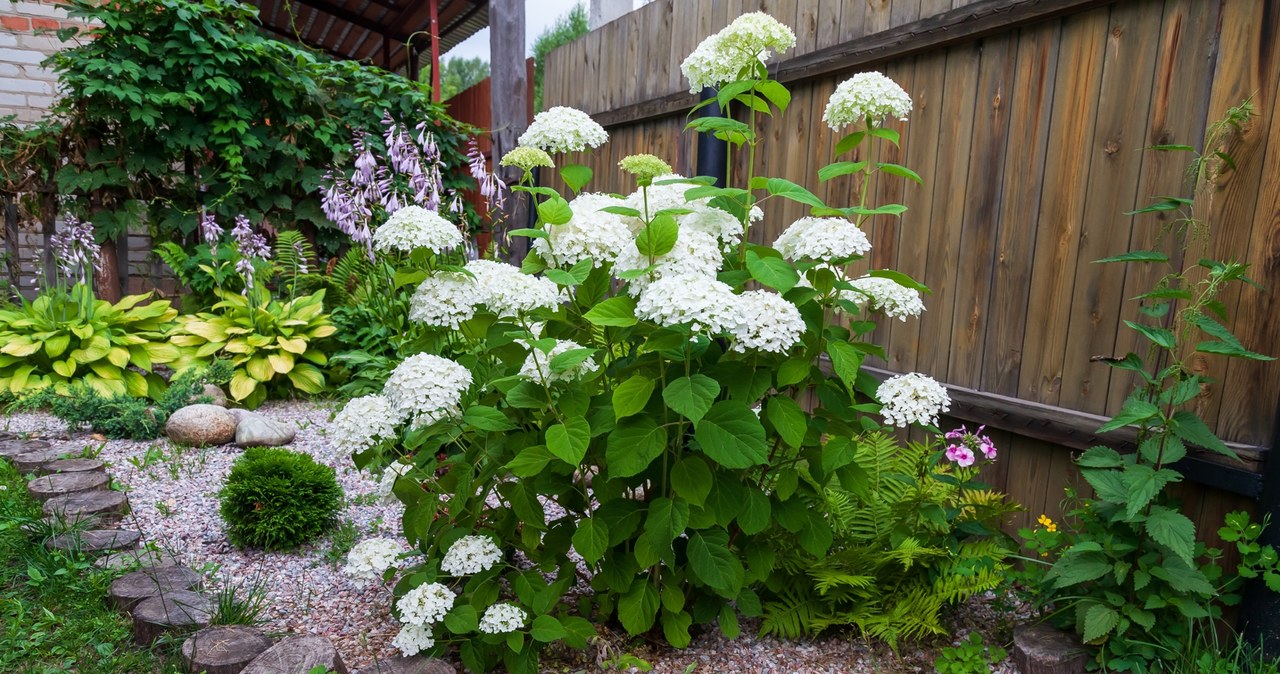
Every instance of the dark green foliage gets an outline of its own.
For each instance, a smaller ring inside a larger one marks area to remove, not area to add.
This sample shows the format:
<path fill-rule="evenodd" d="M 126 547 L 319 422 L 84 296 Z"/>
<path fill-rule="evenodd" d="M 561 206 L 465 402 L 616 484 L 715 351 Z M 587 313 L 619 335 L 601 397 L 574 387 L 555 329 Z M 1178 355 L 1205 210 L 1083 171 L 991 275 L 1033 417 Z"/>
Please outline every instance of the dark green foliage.
<path fill-rule="evenodd" d="M 331 528 L 342 505 L 342 491 L 337 482 L 332 468 L 315 462 L 309 455 L 279 448 L 250 448 L 235 463 L 219 495 L 221 500 L 221 514 L 232 542 L 239 546 L 279 550 L 292 549 L 317 537 Z"/>
<path fill-rule="evenodd" d="M 84 385 L 73 386 L 68 396 L 58 396 L 49 388 L 21 400 L 20 408 L 29 409 L 47 408 L 74 429 L 86 427 L 113 439 L 149 440 L 159 436 L 169 416 L 178 409 L 190 404 L 210 401 L 200 394 L 205 383 L 221 385 L 229 381 L 231 373 L 230 365 L 225 361 L 215 361 L 210 367 L 190 369 L 172 379 L 167 390 L 156 401 L 125 395 L 103 396 L 93 389 Z"/>
<path fill-rule="evenodd" d="M 566 14 L 558 18 L 555 23 L 536 38 L 532 49 L 535 62 L 535 75 L 535 110 L 543 110 L 542 96 L 546 57 L 554 49 L 569 43 L 590 31 L 584 6 L 579 4 Z"/>
<path fill-rule="evenodd" d="M 998 646 L 987 647 L 978 633 L 973 631 L 967 639 L 956 646 L 944 648 L 935 662 L 935 668 L 939 674 L 986 674 L 991 671 L 991 666 L 1003 660 L 1007 654 L 1005 650 Z"/>
<path fill-rule="evenodd" d="M 833 626 L 848 625 L 891 644 L 947 633 L 943 623 L 943 609 L 998 586 L 1007 568 L 1008 544 L 998 528 L 1002 517 L 1017 509 L 1001 495 L 970 482 L 976 469 L 957 469 L 918 443 L 901 446 L 888 435 L 873 433 L 858 439 L 854 463 L 867 473 L 865 481 L 855 492 L 836 487 L 827 489 L 825 499 L 809 503 L 810 510 L 825 511 L 834 539 L 829 551 L 819 555 L 808 552 L 804 532 L 792 535 L 780 527 L 770 548 L 777 551 L 775 570 L 767 582 L 762 632 L 792 638 L 811 635 Z"/>

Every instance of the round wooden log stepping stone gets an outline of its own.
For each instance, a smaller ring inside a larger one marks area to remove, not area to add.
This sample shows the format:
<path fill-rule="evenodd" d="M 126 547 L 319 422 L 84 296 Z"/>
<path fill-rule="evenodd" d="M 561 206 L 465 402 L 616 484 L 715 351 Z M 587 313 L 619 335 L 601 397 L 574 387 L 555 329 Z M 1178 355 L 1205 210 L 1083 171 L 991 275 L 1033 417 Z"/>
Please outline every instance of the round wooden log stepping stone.
<path fill-rule="evenodd" d="M 40 440 L 32 440 L 10 439 L 0 441 L 0 457 L 7 458 L 40 449 L 48 449 L 51 445 L 49 442 Z"/>
<path fill-rule="evenodd" d="M 43 505 L 43 513 L 55 517 L 62 517 L 73 520 L 86 516 L 97 516 L 104 525 L 119 521 L 128 510 L 127 496 L 122 492 L 103 490 L 97 490 L 58 496 L 48 499 Z"/>
<path fill-rule="evenodd" d="M 133 633 L 136 642 L 143 645 L 149 645 L 166 631 L 197 629 L 208 625 L 213 615 L 213 606 L 210 600 L 192 591 L 177 590 L 146 599 L 136 605 L 132 611 L 134 623 Z"/>
<path fill-rule="evenodd" d="M 94 561 L 94 565 L 99 568 L 117 571 L 125 571 L 133 569 L 177 566 L 179 562 L 176 557 L 169 553 L 160 551 L 145 549 L 135 549 L 122 551 L 106 555 Z"/>
<path fill-rule="evenodd" d="M 323 637 L 311 635 L 286 638 L 263 653 L 246 667 L 241 674 L 306 674 L 316 667 L 325 667 L 338 674 L 348 674 L 348 670 L 331 642 Z"/>
<path fill-rule="evenodd" d="M 89 531 L 70 532 L 56 536 L 45 542 L 46 546 L 55 549 L 88 553 L 111 552 L 132 548 L 136 546 L 141 536 L 139 532 L 127 530 L 87 530 Z"/>
<path fill-rule="evenodd" d="M 88 472 L 54 474 L 38 477 L 28 483 L 28 491 L 31 496 L 42 502 L 59 496 L 106 489 L 109 479 L 105 473 Z"/>
<path fill-rule="evenodd" d="M 420 656 L 396 657 L 379 660 L 365 669 L 360 670 L 359 674 L 457 674 L 457 670 L 451 665 L 439 659 Z"/>
<path fill-rule="evenodd" d="M 65 473 L 88 472 L 105 472 L 105 462 L 95 459 L 59 459 L 42 464 L 36 470 L 37 474 L 41 475 Z"/>
<path fill-rule="evenodd" d="M 43 465 L 67 456 L 73 456 L 76 452 L 60 446 L 37 449 L 10 457 L 15 466 L 20 473 L 37 472 Z"/>
<path fill-rule="evenodd" d="M 199 574 L 189 568 L 178 566 L 154 567 L 132 572 L 118 578 L 110 585 L 108 593 L 109 600 L 115 608 L 126 612 L 145 599 L 157 596 L 163 596 L 177 590 L 195 590 L 200 586 L 201 578 Z"/>
<path fill-rule="evenodd" d="M 242 626 L 216 626 L 200 630 L 182 644 L 181 652 L 188 671 L 207 674 L 241 674 L 247 665 L 272 646 L 273 641 L 258 630 Z"/>
<path fill-rule="evenodd" d="M 1074 635 L 1044 624 L 1018 626 L 1014 631 L 1014 646 L 1012 650 L 1012 660 L 1023 674 L 1084 674 L 1088 652 Z"/>

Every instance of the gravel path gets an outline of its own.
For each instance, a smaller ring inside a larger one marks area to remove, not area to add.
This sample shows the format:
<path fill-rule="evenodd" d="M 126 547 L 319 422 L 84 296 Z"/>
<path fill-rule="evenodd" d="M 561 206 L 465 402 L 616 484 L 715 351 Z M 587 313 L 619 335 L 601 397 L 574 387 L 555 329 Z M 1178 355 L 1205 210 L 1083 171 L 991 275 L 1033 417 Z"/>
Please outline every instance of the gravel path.
<path fill-rule="evenodd" d="M 347 577 L 339 571 L 346 554 L 334 554 L 332 537 L 286 554 L 237 549 L 228 542 L 219 513 L 216 493 L 241 450 L 232 446 L 198 449 L 177 447 L 165 441 L 109 441 L 78 433 L 73 439 L 97 450 L 117 482 L 128 491 L 132 513 L 123 526 L 140 530 L 146 540 L 177 555 L 187 566 L 207 574 L 211 588 L 260 585 L 266 590 L 266 631 L 319 634 L 332 639 L 348 666 L 354 670 L 396 653 L 389 643 L 399 629 L 390 613 L 391 593 L 380 585 Z M 731 642 L 712 629 L 697 636 L 688 650 L 661 648 L 617 635 L 604 639 L 592 653 L 564 652 L 547 654 L 544 672 L 599 671 L 598 664 L 626 652 L 647 660 L 657 674 L 723 674 L 742 672 L 778 674 L 899 674 L 934 671 L 931 664 L 943 642 L 931 648 L 908 648 L 896 654 L 882 644 L 869 644 L 846 632 L 830 634 L 813 641 L 792 642 L 753 637 L 753 624 L 743 623 L 743 636 Z M 311 454 L 318 461 L 334 467 L 348 501 L 339 519 L 355 529 L 355 541 L 373 536 L 400 537 L 401 505 L 380 502 L 371 476 L 356 471 L 348 456 L 331 451 L 325 431 L 335 404 L 290 402 L 265 404 L 258 412 L 297 427 L 297 437 L 289 448 Z M 974 628 L 985 636 L 1009 633 L 990 597 L 972 602 L 956 615 L 956 642 Z M 68 438 L 65 424 L 46 413 L 25 413 L 0 417 L 0 430 Z M 1006 663 L 993 671 L 1005 674 L 1017 673 Z"/>

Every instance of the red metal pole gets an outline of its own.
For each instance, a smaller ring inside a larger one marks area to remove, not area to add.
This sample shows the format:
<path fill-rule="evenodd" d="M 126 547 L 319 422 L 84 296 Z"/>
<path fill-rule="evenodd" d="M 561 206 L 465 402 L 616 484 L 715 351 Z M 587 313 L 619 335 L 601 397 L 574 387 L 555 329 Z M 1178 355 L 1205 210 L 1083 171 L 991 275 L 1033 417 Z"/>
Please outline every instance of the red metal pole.
<path fill-rule="evenodd" d="M 438 17 L 438 8 L 439 0 L 429 0 L 430 22 L 431 56 L 432 100 L 436 102 L 440 101 L 441 90 L 440 75 L 439 48 Z"/>

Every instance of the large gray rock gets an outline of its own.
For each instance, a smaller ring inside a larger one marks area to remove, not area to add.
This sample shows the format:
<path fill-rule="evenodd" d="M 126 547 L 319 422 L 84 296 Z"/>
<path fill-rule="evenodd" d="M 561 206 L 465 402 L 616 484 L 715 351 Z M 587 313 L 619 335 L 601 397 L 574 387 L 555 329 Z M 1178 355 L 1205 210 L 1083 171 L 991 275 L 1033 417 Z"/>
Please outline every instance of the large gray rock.
<path fill-rule="evenodd" d="M 238 416 L 239 420 L 235 433 L 235 444 L 241 447 L 280 446 L 288 444 L 294 440 L 297 430 L 291 425 L 270 419 L 260 414 L 240 410 Z"/>
<path fill-rule="evenodd" d="M 196 404 L 180 408 L 169 417 L 165 429 L 166 434 L 173 442 L 186 445 L 199 446 L 219 445 L 231 442 L 236 436 L 236 419 L 224 408 L 211 404 Z"/>
<path fill-rule="evenodd" d="M 207 383 L 203 385 L 202 390 L 199 396 L 208 396 L 211 400 L 211 404 L 226 408 L 228 404 L 226 395 L 221 388 L 216 385 Z"/>

